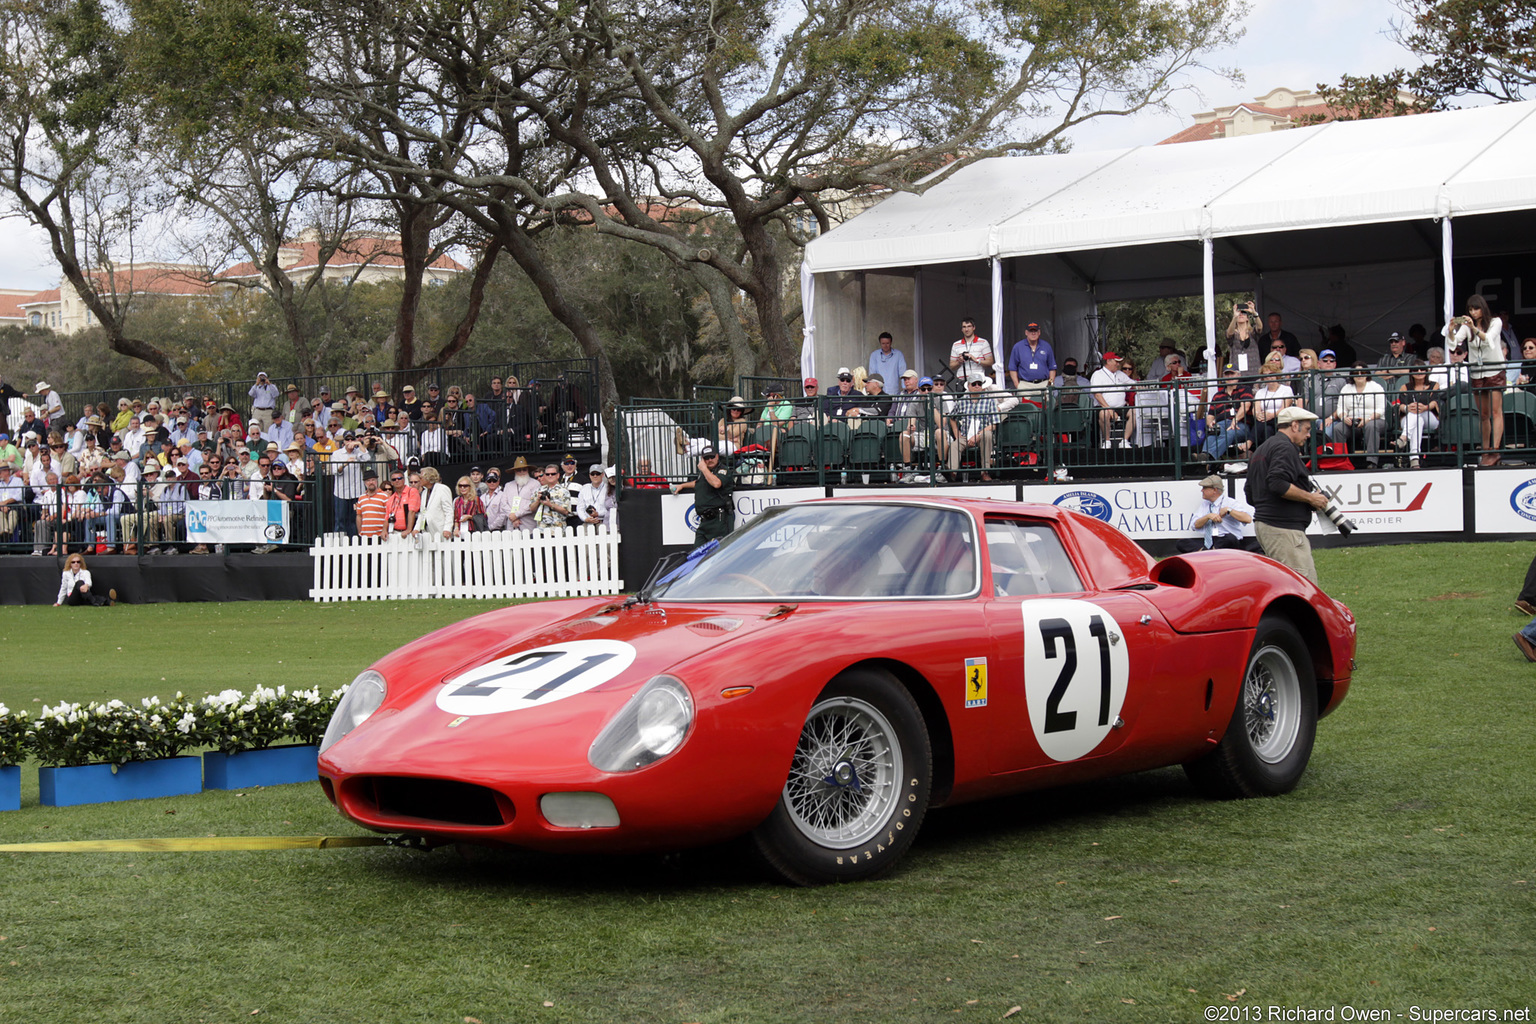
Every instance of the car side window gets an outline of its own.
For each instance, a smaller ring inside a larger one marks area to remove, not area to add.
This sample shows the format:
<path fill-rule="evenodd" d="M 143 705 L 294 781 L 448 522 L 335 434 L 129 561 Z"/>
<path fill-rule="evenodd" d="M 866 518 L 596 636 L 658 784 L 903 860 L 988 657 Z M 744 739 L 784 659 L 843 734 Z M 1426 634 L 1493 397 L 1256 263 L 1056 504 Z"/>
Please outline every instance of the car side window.
<path fill-rule="evenodd" d="M 1017 520 L 988 518 L 984 524 L 996 595 L 1014 597 L 1083 592 L 1082 582 L 1055 531 L 1048 525 Z"/>

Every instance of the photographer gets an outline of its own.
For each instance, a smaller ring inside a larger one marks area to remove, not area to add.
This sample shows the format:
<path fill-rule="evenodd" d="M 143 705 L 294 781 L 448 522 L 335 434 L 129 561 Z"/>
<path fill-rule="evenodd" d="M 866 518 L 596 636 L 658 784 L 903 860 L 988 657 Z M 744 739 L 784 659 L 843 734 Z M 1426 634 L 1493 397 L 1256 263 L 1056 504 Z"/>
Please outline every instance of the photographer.
<path fill-rule="evenodd" d="M 545 465 L 538 478 L 540 486 L 532 506 L 536 528 L 551 530 L 562 530 L 571 523 L 572 515 L 571 500 L 568 488 L 562 483 L 559 465 L 551 463 Z"/>
<path fill-rule="evenodd" d="M 699 520 L 695 542 L 696 547 L 728 535 L 734 527 L 735 511 L 733 494 L 736 482 L 734 468 L 721 468 L 721 456 L 713 446 L 707 446 L 700 451 L 697 480 L 674 486 L 673 494 L 691 489 L 695 494 L 694 506 Z"/>
<path fill-rule="evenodd" d="M 576 501 L 577 514 L 582 517 L 582 525 L 600 525 L 612 528 L 615 497 L 606 471 L 601 464 L 592 464 L 589 468 L 589 482 L 581 485 Z"/>
<path fill-rule="evenodd" d="M 1249 464 L 1247 496 L 1254 508 L 1255 534 L 1265 555 L 1290 568 L 1314 583 L 1318 583 L 1309 542 L 1305 534 L 1314 510 L 1323 510 L 1328 504 L 1327 496 L 1310 489 L 1310 481 L 1299 451 L 1308 441 L 1316 415 L 1301 407 L 1287 406 L 1276 417 L 1278 431 L 1256 450 Z"/>
<path fill-rule="evenodd" d="M 1250 302 L 1234 304 L 1232 316 L 1225 333 L 1228 350 L 1228 363 L 1237 368 L 1241 377 L 1251 377 L 1257 374 L 1262 361 L 1259 345 L 1255 337 L 1258 324 L 1255 302 Z"/>

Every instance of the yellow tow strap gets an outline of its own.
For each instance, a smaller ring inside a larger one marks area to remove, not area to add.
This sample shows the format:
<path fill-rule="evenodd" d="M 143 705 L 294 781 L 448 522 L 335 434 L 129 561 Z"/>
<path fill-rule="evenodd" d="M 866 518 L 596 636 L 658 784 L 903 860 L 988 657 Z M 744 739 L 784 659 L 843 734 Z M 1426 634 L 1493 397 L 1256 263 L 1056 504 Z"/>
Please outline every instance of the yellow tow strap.
<path fill-rule="evenodd" d="M 376 836 L 329 836 L 251 837 L 225 837 L 122 839 L 0 844 L 0 852 L 141 852 L 242 851 L 305 849 L 320 849 L 388 845 L 401 845 L 399 840 Z"/>

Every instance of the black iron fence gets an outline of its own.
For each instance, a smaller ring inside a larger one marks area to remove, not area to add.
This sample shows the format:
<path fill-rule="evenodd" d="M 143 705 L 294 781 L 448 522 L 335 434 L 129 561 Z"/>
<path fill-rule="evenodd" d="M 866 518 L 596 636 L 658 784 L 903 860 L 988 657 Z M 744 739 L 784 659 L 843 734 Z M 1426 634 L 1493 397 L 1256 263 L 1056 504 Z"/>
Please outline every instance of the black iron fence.
<path fill-rule="evenodd" d="M 1288 405 L 1301 405 L 1319 416 L 1304 456 L 1327 469 L 1459 465 L 1469 458 L 1497 454 L 1508 460 L 1536 456 L 1536 384 L 1479 390 L 1444 367 L 1430 389 L 1413 392 L 1361 389 L 1340 373 L 1293 374 L 1238 393 L 1219 392 L 1202 379 L 961 394 L 952 390 L 911 394 L 790 397 L 775 403 L 754 394 L 738 414 L 724 400 L 634 404 L 619 410 L 617 447 L 621 478 L 630 486 L 661 486 L 694 478 L 701 448 L 713 444 L 731 455 L 744 485 L 947 483 L 1018 479 L 1061 480 L 1123 476 L 1197 477 L 1241 461 L 1276 431 L 1278 413 Z M 1478 404 L 1497 399 L 1504 437 L 1498 453 L 1485 446 Z"/>

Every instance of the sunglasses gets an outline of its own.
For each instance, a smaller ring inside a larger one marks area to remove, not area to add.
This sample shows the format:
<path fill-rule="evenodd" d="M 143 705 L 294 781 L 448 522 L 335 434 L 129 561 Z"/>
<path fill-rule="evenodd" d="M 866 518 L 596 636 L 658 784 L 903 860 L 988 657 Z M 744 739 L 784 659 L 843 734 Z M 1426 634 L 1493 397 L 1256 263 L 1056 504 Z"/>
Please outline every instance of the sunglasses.
<path fill-rule="evenodd" d="M 465 490 L 466 489 L 470 489 L 470 485 L 459 484 L 461 485 L 457 485 L 457 489 Z"/>

